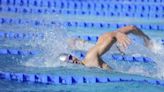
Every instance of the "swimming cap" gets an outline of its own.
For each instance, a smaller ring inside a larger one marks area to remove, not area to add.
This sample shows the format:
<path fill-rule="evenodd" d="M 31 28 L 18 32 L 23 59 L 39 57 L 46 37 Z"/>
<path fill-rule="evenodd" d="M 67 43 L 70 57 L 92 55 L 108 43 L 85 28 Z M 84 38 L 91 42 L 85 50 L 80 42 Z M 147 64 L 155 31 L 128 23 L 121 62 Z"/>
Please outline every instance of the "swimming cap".
<path fill-rule="evenodd" d="M 73 56 L 70 54 L 69 54 L 64 53 L 60 54 L 58 58 L 59 58 L 59 60 L 64 62 L 68 62 L 72 63 L 73 61 L 72 62 Z"/>
<path fill-rule="evenodd" d="M 65 53 L 61 53 L 63 54 L 60 54 L 58 58 L 59 58 L 60 61 L 64 61 L 65 62 L 69 61 L 69 57 L 70 55 Z"/>

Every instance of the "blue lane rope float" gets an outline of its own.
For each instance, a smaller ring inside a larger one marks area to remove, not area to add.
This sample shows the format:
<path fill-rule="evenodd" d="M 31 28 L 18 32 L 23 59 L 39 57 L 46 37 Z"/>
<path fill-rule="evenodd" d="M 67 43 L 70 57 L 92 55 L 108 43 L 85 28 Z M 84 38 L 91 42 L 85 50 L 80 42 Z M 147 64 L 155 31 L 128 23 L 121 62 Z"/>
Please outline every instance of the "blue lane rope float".
<path fill-rule="evenodd" d="M 13 24 L 20 25 L 29 24 L 35 26 L 40 26 L 53 25 L 51 26 L 58 25 L 62 25 L 66 27 L 76 27 L 91 28 L 108 28 L 117 29 L 121 27 L 123 27 L 129 25 L 133 25 L 138 27 L 142 29 L 151 30 L 164 30 L 164 26 L 160 24 L 158 25 L 159 24 L 154 25 L 156 24 L 124 24 L 118 23 L 120 24 L 114 23 L 102 23 L 86 22 L 68 21 L 61 22 L 52 20 L 53 21 L 49 21 L 45 22 L 40 20 L 29 20 L 14 18 L 2 18 L 1 16 L 0 20 L 0 24 Z"/>
<path fill-rule="evenodd" d="M 135 5 L 129 4 L 121 4 L 121 5 L 117 3 L 109 4 L 105 4 L 107 3 L 97 5 L 96 4 L 97 8 L 93 6 L 95 6 L 95 4 L 91 3 L 86 4 L 86 2 L 81 4 L 83 4 L 83 7 L 80 7 L 81 5 L 76 3 L 70 4 L 74 6 L 67 6 L 68 7 L 66 8 L 59 8 L 64 6 L 60 6 L 61 5 L 65 4 L 65 6 L 69 4 L 69 2 L 60 2 L 61 4 L 57 7 L 52 8 L 48 7 L 49 8 L 41 7 L 43 8 L 27 7 L 22 8 L 22 6 L 17 7 L 15 6 L 10 6 L 0 7 L 0 12 L 4 12 L 21 13 L 28 13 L 41 14 L 45 14 L 49 13 L 51 14 L 53 13 L 58 14 L 75 15 L 89 15 L 100 16 L 117 17 L 128 17 L 145 18 L 151 18 L 162 19 L 164 16 L 163 14 L 164 10 L 162 5 L 147 5 L 133 4 Z M 92 8 L 91 8 L 87 6 L 92 6 Z M 79 5 L 79 8 L 78 6 L 76 5 Z"/>
<path fill-rule="evenodd" d="M 26 39 L 30 39 L 34 38 L 43 39 L 44 38 L 44 34 L 40 32 L 41 33 L 37 33 L 27 32 L 29 33 L 25 32 L 27 33 L 21 32 L 0 32 L 0 39 L 6 38 L 11 39 L 17 39 L 21 40 Z"/>
<path fill-rule="evenodd" d="M 0 54 L 3 55 L 37 55 L 41 52 L 38 50 L 24 50 L 10 49 L 2 49 L 1 47 L 0 52 Z"/>
<path fill-rule="evenodd" d="M 73 36 L 75 38 L 79 38 L 84 40 L 87 41 L 91 42 L 96 43 L 99 37 L 98 36 L 94 36 L 82 35 L 77 35 Z M 136 41 L 137 43 L 138 39 L 137 37 L 136 37 L 131 37 L 134 42 Z M 160 40 L 161 44 L 164 44 L 164 39 L 162 39 Z"/>
<path fill-rule="evenodd" d="M 146 4 L 138 3 L 140 4 L 134 3 L 118 3 L 118 1 L 114 2 L 107 2 L 101 1 L 101 3 L 93 3 L 93 0 L 92 1 L 91 3 L 90 0 L 85 0 L 84 2 L 78 1 L 72 1 L 68 0 L 68 1 L 63 0 L 65 1 L 59 0 L 61 1 L 55 0 L 46 0 L 44 1 L 32 0 L 29 2 L 22 0 L 24 1 L 20 0 L 7 0 L 6 2 L 3 2 L 3 0 L 1 1 L 1 5 L 18 6 L 22 6 L 20 7 L 26 6 L 35 8 L 36 7 L 41 7 L 60 9 L 74 9 L 91 10 L 89 11 L 98 10 L 109 10 L 107 11 L 113 10 L 111 11 L 117 10 L 115 11 L 119 10 L 119 12 L 121 12 L 125 9 L 126 11 L 130 10 L 134 10 L 130 12 L 155 12 L 153 13 L 157 12 L 155 11 L 162 12 L 162 7 L 163 9 L 162 5 L 150 4 Z M 99 0 L 95 0 L 96 2 Z M 15 3 L 13 2 L 15 1 Z"/>
<path fill-rule="evenodd" d="M 4 32 L 0 31 L 0 39 L 5 39 L 3 38 L 12 39 L 25 40 L 26 38 L 26 40 L 34 38 L 43 39 L 45 36 L 45 34 L 40 32 L 39 33 L 35 33 L 27 32 L 26 33 L 22 32 Z M 77 38 L 79 38 L 90 42 L 94 42 L 93 43 L 97 42 L 97 41 L 99 37 L 98 36 L 94 36 L 82 35 L 84 36 L 79 35 L 77 36 L 71 36 Z M 164 39 L 161 39 L 161 42 L 164 46 Z M 132 40 L 136 40 L 138 39 L 134 39 Z"/>
<path fill-rule="evenodd" d="M 153 79 L 144 77 L 134 76 L 115 76 L 105 77 L 89 76 L 75 76 L 69 75 L 65 76 L 61 75 L 62 76 L 58 75 L 54 76 L 55 75 L 48 75 L 34 74 L 20 73 L 4 72 L 0 72 L 0 79 L 3 80 L 17 81 L 19 82 L 26 83 L 30 82 L 31 83 L 48 84 L 57 85 L 66 85 L 81 84 L 85 84 L 102 83 L 107 83 L 124 82 L 132 82 L 147 83 L 155 85 L 159 85 L 164 86 L 164 80 Z"/>
<path fill-rule="evenodd" d="M 142 56 L 137 56 L 139 57 L 135 56 L 131 56 L 123 55 L 112 54 L 110 57 L 109 55 L 110 59 L 118 61 L 122 61 L 133 62 L 139 62 L 150 63 L 154 63 L 154 62 L 151 58 Z M 2 49 L 1 47 L 0 52 L 0 54 L 3 55 L 26 55 L 24 56 L 31 55 L 37 55 L 43 53 L 41 51 L 37 50 L 25 50 L 11 49 Z M 77 56 L 79 59 L 83 59 L 84 58 L 86 53 L 78 51 L 74 51 L 73 53 L 72 51 L 72 54 Z"/>
<path fill-rule="evenodd" d="M 47 7 L 53 7 L 51 6 L 55 7 L 57 6 L 62 8 L 61 6 L 65 5 L 63 4 L 59 4 L 62 3 L 69 3 L 67 2 L 72 3 L 72 2 L 79 3 L 77 2 L 81 3 L 85 2 L 88 3 L 92 3 L 99 2 L 103 4 L 106 3 L 123 3 L 121 2 L 125 1 L 125 0 L 116 0 L 118 1 L 112 0 L 92 0 L 92 2 L 89 0 L 69 0 L 67 1 L 63 0 L 57 1 L 59 0 L 38 0 L 40 1 L 36 0 L 0 0 L 0 4 L 11 5 L 27 6 L 32 6 L 39 7 L 37 6 L 44 7 L 42 6 Z M 148 3 L 160 3 L 164 2 L 163 0 L 126 0 L 127 3 L 128 2 L 130 2 L 137 3 L 135 2 L 140 3 L 145 3 L 143 4 Z"/>
<path fill-rule="evenodd" d="M 152 58 L 143 56 L 133 56 L 125 55 L 115 54 L 111 54 L 113 55 L 109 55 L 108 58 L 110 60 L 122 61 L 129 62 L 137 62 L 150 63 L 155 63 Z M 81 60 L 83 60 L 86 54 L 86 52 L 77 51 L 73 51 L 72 54 L 79 58 Z"/>

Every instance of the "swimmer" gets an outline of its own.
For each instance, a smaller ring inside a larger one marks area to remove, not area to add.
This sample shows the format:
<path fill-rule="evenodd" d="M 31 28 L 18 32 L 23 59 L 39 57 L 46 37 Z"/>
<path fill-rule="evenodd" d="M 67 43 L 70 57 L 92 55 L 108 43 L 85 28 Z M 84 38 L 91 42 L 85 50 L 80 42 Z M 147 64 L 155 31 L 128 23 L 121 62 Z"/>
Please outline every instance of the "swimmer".
<path fill-rule="evenodd" d="M 121 53 L 125 53 L 121 50 L 121 48 L 125 49 L 131 44 L 131 40 L 129 39 L 127 35 L 131 33 L 138 36 L 142 39 L 144 40 L 144 45 L 149 48 L 153 47 L 152 46 L 152 43 L 149 37 L 138 28 L 134 26 L 128 26 L 124 27 L 112 32 L 107 32 L 101 35 L 98 40 L 96 44 L 89 49 L 84 59 L 84 60 L 81 61 L 77 58 L 71 55 L 60 55 L 64 57 L 64 56 L 68 57 L 63 60 L 67 60 L 73 62 L 71 63 L 81 64 L 87 67 L 94 67 L 98 68 L 107 69 L 111 70 L 112 68 L 102 60 L 101 56 L 107 52 L 112 46 L 116 41 L 119 44 L 118 49 Z M 75 39 L 75 40 L 72 41 L 75 42 L 70 44 L 73 44 L 70 46 L 74 46 L 74 43 L 77 41 L 79 41 L 81 43 L 85 43 L 85 41 Z"/>

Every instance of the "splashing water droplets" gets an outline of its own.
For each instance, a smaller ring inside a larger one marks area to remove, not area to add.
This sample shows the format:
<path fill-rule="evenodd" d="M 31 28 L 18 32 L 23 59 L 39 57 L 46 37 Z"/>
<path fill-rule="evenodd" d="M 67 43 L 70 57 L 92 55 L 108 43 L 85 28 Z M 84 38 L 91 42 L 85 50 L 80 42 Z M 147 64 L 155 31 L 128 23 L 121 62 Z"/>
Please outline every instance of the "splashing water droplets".
<path fill-rule="evenodd" d="M 58 28 L 60 29 L 55 28 L 57 29 L 52 30 L 54 31 L 48 30 L 41 32 L 44 33 L 44 38 L 42 40 L 38 39 L 38 40 L 35 39 L 30 41 L 29 43 L 33 48 L 37 48 L 41 50 L 42 52 L 42 54 L 29 59 L 25 64 L 26 66 L 43 67 L 54 67 L 61 66 L 61 64 L 59 60 L 58 61 L 57 56 L 61 53 L 69 53 L 68 46 L 67 47 L 67 42 L 66 42 L 68 38 L 67 34 L 66 34 L 65 30 Z M 62 66 L 64 65 L 63 63 Z"/>

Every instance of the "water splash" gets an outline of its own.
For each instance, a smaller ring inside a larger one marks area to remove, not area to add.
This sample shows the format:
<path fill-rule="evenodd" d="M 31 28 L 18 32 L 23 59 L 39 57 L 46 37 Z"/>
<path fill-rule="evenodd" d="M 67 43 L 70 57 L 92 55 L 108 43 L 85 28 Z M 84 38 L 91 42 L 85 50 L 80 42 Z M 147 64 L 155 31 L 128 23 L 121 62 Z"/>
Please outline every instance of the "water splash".
<path fill-rule="evenodd" d="M 120 72 L 132 74 L 136 74 L 145 76 L 157 78 L 162 79 L 164 79 L 164 60 L 163 62 L 164 58 L 164 52 L 161 51 L 164 51 L 164 47 L 162 46 L 160 42 L 154 40 L 153 42 L 154 44 L 153 48 L 151 50 L 142 45 L 137 43 L 133 43 L 133 45 L 126 50 L 126 54 L 134 56 L 141 56 L 150 57 L 154 60 L 155 64 L 150 64 L 152 63 L 148 64 L 140 63 L 141 64 L 137 63 L 132 64 L 124 63 L 119 64 L 117 63 L 112 63 L 112 65 L 115 69 L 115 70 Z"/>
<path fill-rule="evenodd" d="M 58 27 L 54 29 L 52 30 L 54 31 L 50 30 L 42 31 L 44 34 L 44 39 L 40 40 L 32 40 L 27 44 L 29 44 L 33 47 L 31 48 L 37 48 L 42 51 L 42 54 L 29 59 L 25 64 L 26 66 L 41 67 L 57 67 L 62 65 L 62 66 L 66 64 L 64 63 L 60 64 L 62 63 L 56 58 L 60 55 L 58 54 L 64 53 L 68 53 L 70 52 L 68 48 L 67 43 L 68 35 L 66 34 L 66 30 L 65 30 L 60 27 Z"/>
<path fill-rule="evenodd" d="M 68 33 L 64 30 L 60 28 L 57 28 L 52 31 L 43 31 L 44 35 L 45 33 L 45 37 L 43 40 L 31 41 L 30 44 L 31 44 L 33 48 L 38 48 L 44 51 L 44 54 L 32 58 L 28 60 L 25 64 L 26 66 L 43 67 L 54 67 L 63 66 L 71 68 L 69 67 L 72 67 L 65 63 L 61 63 L 57 58 L 59 54 L 64 53 L 70 53 L 70 51 L 67 45 L 68 45 L 67 41 L 69 37 L 70 36 L 65 33 Z M 155 44 L 153 49 L 150 50 L 141 44 L 137 43 L 133 43 L 126 51 L 126 54 L 136 56 L 143 56 L 150 57 L 154 60 L 156 64 L 153 66 L 148 64 L 147 63 L 146 68 L 144 64 L 138 64 L 140 63 L 132 64 L 125 63 L 120 64 L 112 62 L 108 63 L 113 67 L 114 67 L 115 71 L 132 74 L 136 74 L 146 76 L 163 79 L 164 75 L 164 67 L 163 69 L 164 63 L 163 64 L 164 57 L 164 51 L 163 53 L 164 49 L 162 45 L 159 42 L 155 41 L 154 42 Z M 113 50 L 111 49 L 107 55 L 111 54 L 112 52 L 115 53 L 119 51 L 114 51 L 117 49 L 115 47 L 115 50 Z M 82 48 L 86 49 L 84 45 Z M 74 65 L 73 67 L 75 67 Z"/>

